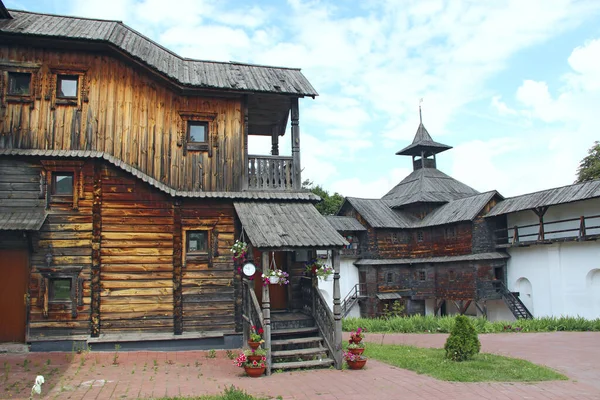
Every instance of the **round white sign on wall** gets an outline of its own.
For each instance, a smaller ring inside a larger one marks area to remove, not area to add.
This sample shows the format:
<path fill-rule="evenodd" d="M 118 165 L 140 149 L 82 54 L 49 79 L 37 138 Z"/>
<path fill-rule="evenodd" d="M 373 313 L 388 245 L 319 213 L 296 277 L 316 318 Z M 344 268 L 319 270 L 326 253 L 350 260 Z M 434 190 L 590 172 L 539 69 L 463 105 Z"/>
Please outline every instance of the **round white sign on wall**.
<path fill-rule="evenodd" d="M 250 263 L 246 263 L 243 267 L 242 270 L 245 275 L 249 277 L 254 275 L 256 268 L 254 264 Z"/>

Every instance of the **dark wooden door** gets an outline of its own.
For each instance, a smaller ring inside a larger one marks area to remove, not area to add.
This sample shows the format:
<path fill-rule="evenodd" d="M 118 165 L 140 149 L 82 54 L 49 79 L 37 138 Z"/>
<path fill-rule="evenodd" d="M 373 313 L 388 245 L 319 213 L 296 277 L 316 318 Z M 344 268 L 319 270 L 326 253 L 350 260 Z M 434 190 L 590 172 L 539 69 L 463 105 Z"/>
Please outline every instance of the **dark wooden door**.
<path fill-rule="evenodd" d="M 28 256 L 26 250 L 0 250 L 0 342 L 25 342 L 26 322 L 26 313 L 25 296 L 27 292 L 28 270 Z"/>
<path fill-rule="evenodd" d="M 288 303 L 288 294 L 287 285 L 269 284 L 270 306 L 272 310 L 282 310 L 287 309 Z M 275 252 L 275 261 L 277 268 L 281 269 L 284 271 L 289 272 L 286 263 L 286 252 Z M 262 281 L 261 277 L 262 273 L 257 271 L 255 275 L 255 292 L 260 303 L 262 304 Z M 255 265 L 259 266 L 262 265 L 261 260 L 261 253 L 255 250 L 254 255 L 254 259 Z M 272 253 L 268 253 L 270 258 Z"/>

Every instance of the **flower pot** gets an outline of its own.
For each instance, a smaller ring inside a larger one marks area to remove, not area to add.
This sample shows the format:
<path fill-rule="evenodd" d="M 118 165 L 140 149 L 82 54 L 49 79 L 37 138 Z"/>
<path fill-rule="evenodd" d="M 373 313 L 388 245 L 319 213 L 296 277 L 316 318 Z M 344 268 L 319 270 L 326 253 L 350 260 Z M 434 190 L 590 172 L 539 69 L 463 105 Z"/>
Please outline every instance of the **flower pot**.
<path fill-rule="evenodd" d="M 261 343 L 259 342 L 247 341 L 249 342 L 247 342 L 250 348 L 256 350 L 259 346 L 260 348 Z"/>
<path fill-rule="evenodd" d="M 251 377 L 256 378 L 262 376 L 265 371 L 266 367 L 258 368 L 246 367 L 248 366 L 244 367 L 247 375 Z"/>
<path fill-rule="evenodd" d="M 260 363 L 262 360 L 262 356 L 258 355 L 250 355 L 246 357 L 249 362 L 257 361 L 256 362 Z"/>
<path fill-rule="evenodd" d="M 270 276 L 269 278 L 269 282 L 272 284 L 278 284 L 280 279 L 278 276 Z"/>
<path fill-rule="evenodd" d="M 367 361 L 367 358 L 362 358 L 362 359 L 354 361 L 346 360 L 348 361 L 346 361 L 350 369 L 357 370 L 362 369 L 365 365 Z"/>
<path fill-rule="evenodd" d="M 360 337 L 352 337 L 351 336 L 350 341 L 353 343 L 357 344 L 361 342 L 362 340 L 362 338 Z"/>
<path fill-rule="evenodd" d="M 353 349 L 348 349 L 349 352 L 356 355 L 362 355 L 365 349 L 363 348 L 355 348 Z"/>

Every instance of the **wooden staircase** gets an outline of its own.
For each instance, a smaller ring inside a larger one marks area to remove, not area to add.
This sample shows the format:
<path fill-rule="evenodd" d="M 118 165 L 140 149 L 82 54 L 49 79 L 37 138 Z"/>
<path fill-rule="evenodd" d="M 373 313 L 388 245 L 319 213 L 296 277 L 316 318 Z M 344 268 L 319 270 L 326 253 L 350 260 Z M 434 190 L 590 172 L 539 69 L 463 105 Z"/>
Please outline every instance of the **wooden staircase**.
<path fill-rule="evenodd" d="M 358 283 L 353 287 L 341 302 L 341 315 L 343 318 L 346 317 L 353 307 L 358 303 L 359 299 L 366 297 L 362 293 L 366 292 L 365 283 Z"/>
<path fill-rule="evenodd" d="M 271 348 L 272 370 L 286 370 L 304 368 L 326 368 L 334 365 L 334 361 L 331 357 L 328 350 L 324 344 L 324 339 L 320 334 L 313 317 L 300 312 L 272 312 L 271 330 Z"/>
<path fill-rule="evenodd" d="M 519 298 L 519 293 L 509 291 L 507 287 L 501 282 L 498 283 L 497 289 L 505 303 L 516 319 L 531 319 L 534 317 L 531 313 L 522 302 Z"/>

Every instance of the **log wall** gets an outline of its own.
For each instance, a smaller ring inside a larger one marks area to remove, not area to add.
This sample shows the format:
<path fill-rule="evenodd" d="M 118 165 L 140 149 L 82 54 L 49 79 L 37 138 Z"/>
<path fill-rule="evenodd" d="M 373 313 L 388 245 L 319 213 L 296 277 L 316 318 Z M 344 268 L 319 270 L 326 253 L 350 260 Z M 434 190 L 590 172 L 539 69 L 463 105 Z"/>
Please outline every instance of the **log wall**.
<path fill-rule="evenodd" d="M 26 101 L 12 101 L 1 95 L 0 116 L 0 148 L 75 150 L 94 150 L 108 153 L 171 187 L 182 190 L 241 190 L 244 147 L 241 104 L 241 98 L 229 99 L 180 95 L 139 68 L 135 68 L 109 55 L 80 51 L 58 51 L 4 44 L 0 48 L 0 70 L 25 66 L 33 73 L 32 94 Z M 187 150 L 186 142 L 187 118 L 209 121 L 210 141 L 208 148 L 201 150 Z M 80 75 L 79 99 L 74 102 L 62 101 L 56 98 L 56 73 L 71 73 Z"/>

